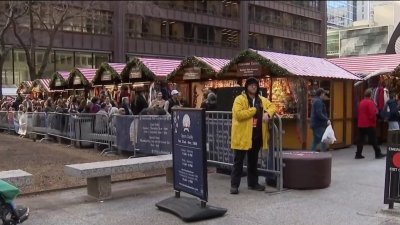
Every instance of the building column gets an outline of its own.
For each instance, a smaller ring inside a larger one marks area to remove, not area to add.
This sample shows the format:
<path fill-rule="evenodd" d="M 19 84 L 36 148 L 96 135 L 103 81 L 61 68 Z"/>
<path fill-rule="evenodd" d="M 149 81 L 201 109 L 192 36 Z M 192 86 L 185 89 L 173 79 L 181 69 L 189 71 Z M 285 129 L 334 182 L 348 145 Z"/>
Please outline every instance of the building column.
<path fill-rule="evenodd" d="M 321 7 L 321 17 L 322 15 L 321 27 L 322 41 L 320 57 L 325 58 L 326 58 L 327 54 L 327 1 L 322 1 L 319 3 L 323 5 L 319 6 Z M 340 40 L 339 41 L 340 43 Z M 339 50 L 340 52 L 340 49 Z"/>
<path fill-rule="evenodd" d="M 248 49 L 249 28 L 249 19 L 248 21 L 249 9 L 248 11 L 249 2 L 247 1 L 240 1 L 240 29 L 240 49 L 243 50 Z"/>
<path fill-rule="evenodd" d="M 113 55 L 112 62 L 117 62 L 124 63 L 126 60 L 125 53 L 126 55 L 126 28 L 125 24 L 126 20 L 126 10 L 128 2 L 120 1 L 115 1 L 113 5 L 114 5 L 113 14 L 113 35 L 112 33 L 113 39 Z"/>

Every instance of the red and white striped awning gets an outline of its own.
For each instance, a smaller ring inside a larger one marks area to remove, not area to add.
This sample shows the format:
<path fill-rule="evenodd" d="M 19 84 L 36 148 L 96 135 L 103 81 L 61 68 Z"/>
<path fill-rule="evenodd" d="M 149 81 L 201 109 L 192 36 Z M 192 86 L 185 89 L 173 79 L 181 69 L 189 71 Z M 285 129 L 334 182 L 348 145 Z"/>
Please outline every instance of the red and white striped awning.
<path fill-rule="evenodd" d="M 312 77 L 316 77 L 331 78 L 339 79 L 360 80 L 360 78 L 351 73 L 344 69 L 332 63 L 325 59 L 321 58 L 310 57 L 302 56 L 271 52 L 251 50 L 256 51 L 259 55 L 271 61 L 276 64 L 285 69 L 293 75 Z"/>
<path fill-rule="evenodd" d="M 88 82 L 92 82 L 92 81 L 96 74 L 96 69 L 82 68 L 77 68 L 84 77 Z"/>
<path fill-rule="evenodd" d="M 163 78 L 167 77 L 167 75 L 177 68 L 179 65 L 181 61 L 180 60 L 170 59 L 151 58 L 147 58 L 139 57 L 138 58 L 150 71 L 154 73 L 156 77 Z"/>
<path fill-rule="evenodd" d="M 28 87 L 28 88 L 32 86 L 33 82 L 31 81 L 23 81 L 23 83 L 25 83 Z"/>
<path fill-rule="evenodd" d="M 53 92 L 53 90 L 50 90 L 49 83 L 50 83 L 50 79 L 39 79 L 39 81 L 43 89 L 47 92 Z"/>
<path fill-rule="evenodd" d="M 126 66 L 126 64 L 124 63 L 109 63 L 107 64 L 111 67 L 120 75 L 123 70 Z"/>
<path fill-rule="evenodd" d="M 381 55 L 373 55 L 353 57 L 349 57 L 329 59 L 328 60 L 333 63 L 353 73 L 365 74 L 366 75 L 375 72 L 379 70 L 389 70 L 393 71 L 400 63 L 400 54 L 385 54 Z"/>
<path fill-rule="evenodd" d="M 57 71 L 58 74 L 62 76 L 61 77 L 65 80 L 67 80 L 70 74 L 70 72 L 66 71 Z"/>
<path fill-rule="evenodd" d="M 224 66 L 228 64 L 230 60 L 226 59 L 212 58 L 202 57 L 198 57 L 196 56 L 194 57 L 201 61 L 205 63 L 211 67 L 216 73 L 219 73 Z"/>

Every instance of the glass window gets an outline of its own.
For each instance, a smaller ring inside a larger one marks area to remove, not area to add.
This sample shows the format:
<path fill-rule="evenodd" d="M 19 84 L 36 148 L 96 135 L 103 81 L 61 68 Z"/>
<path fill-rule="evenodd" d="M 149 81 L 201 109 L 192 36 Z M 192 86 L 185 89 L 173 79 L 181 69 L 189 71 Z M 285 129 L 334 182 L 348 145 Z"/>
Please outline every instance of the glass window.
<path fill-rule="evenodd" d="M 206 44 L 207 42 L 207 26 L 198 25 L 197 28 L 197 42 L 199 43 Z"/>
<path fill-rule="evenodd" d="M 196 25 L 189 23 L 184 23 L 184 38 L 185 42 L 192 42 L 194 38 L 194 26 Z"/>
<path fill-rule="evenodd" d="M 92 53 L 86 52 L 75 52 L 75 67 L 80 68 L 92 68 L 93 61 L 92 58 Z"/>
<path fill-rule="evenodd" d="M 184 36 L 184 27 L 183 23 L 179 22 L 177 22 L 173 21 L 169 23 L 169 35 L 172 41 L 173 40 L 182 40 Z"/>
<path fill-rule="evenodd" d="M 143 18 L 140 16 L 134 16 L 130 15 L 128 18 L 128 23 L 127 21 L 128 27 L 128 35 L 129 37 L 138 38 L 142 38 L 142 28 Z"/>
<path fill-rule="evenodd" d="M 47 62 L 46 67 L 42 75 L 43 78 L 50 78 L 51 76 L 54 72 L 54 51 L 50 52 Z M 44 59 L 44 55 L 45 51 L 43 50 L 36 50 L 36 62 L 35 60 L 36 66 L 36 72 L 39 72 L 41 66 Z"/>
<path fill-rule="evenodd" d="M 73 52 L 63 51 L 55 51 L 55 55 L 56 71 L 69 71 L 73 69 L 74 67 L 73 56 Z"/>
<path fill-rule="evenodd" d="M 14 70 L 15 84 L 19 84 L 23 81 L 30 80 L 29 71 L 29 70 L 26 59 L 24 50 L 20 49 L 15 49 L 14 52 Z"/>
<path fill-rule="evenodd" d="M 94 68 L 99 68 L 100 64 L 104 62 L 109 62 L 109 54 L 107 53 L 94 53 Z"/>
<path fill-rule="evenodd" d="M 2 77 L 3 81 L 2 79 L 4 85 L 9 85 L 13 84 L 13 74 L 12 55 L 12 51 L 10 50 L 7 55 L 3 65 Z M 20 83 L 15 83 L 18 84 Z"/>

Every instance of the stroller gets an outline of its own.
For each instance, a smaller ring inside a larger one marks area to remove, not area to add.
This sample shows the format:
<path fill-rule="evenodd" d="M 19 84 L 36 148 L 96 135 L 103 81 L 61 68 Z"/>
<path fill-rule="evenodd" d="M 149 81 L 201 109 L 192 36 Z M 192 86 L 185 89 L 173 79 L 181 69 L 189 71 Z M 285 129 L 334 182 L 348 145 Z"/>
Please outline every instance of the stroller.
<path fill-rule="evenodd" d="M 15 206 L 13 202 L 19 193 L 20 192 L 18 188 L 0 179 L 0 225 L 15 225 L 20 224 L 28 219 L 29 215 L 29 208 L 21 206 Z"/>

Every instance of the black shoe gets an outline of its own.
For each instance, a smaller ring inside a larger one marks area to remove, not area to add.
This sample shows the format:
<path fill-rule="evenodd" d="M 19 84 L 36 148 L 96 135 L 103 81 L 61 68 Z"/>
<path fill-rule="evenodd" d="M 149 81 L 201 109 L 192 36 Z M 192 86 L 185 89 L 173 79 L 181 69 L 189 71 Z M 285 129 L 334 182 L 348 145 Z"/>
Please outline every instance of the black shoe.
<path fill-rule="evenodd" d="M 386 157 L 386 154 L 381 154 L 383 153 L 380 154 L 374 157 L 377 159 L 381 159 Z"/>
<path fill-rule="evenodd" d="M 258 184 L 254 186 L 248 186 L 248 189 L 251 190 L 260 191 L 264 191 L 265 190 L 265 186 L 263 186 L 259 184 Z"/>
<path fill-rule="evenodd" d="M 230 194 L 238 194 L 239 192 L 237 187 L 231 187 L 230 190 Z"/>
<path fill-rule="evenodd" d="M 357 155 L 356 154 L 355 159 L 364 159 L 365 157 L 361 155 Z"/>

